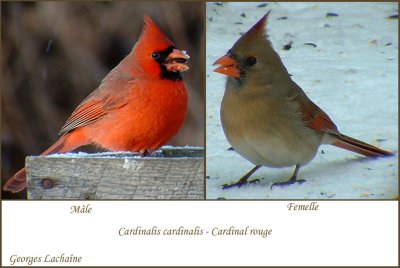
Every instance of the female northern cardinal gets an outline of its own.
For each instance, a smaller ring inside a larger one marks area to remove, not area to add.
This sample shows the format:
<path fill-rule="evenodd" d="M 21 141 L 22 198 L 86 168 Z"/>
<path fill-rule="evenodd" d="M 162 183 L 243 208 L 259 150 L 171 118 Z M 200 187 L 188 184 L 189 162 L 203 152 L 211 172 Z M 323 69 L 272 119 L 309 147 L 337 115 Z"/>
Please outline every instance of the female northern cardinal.
<path fill-rule="evenodd" d="M 84 145 L 93 144 L 112 151 L 133 151 L 145 154 L 150 153 L 166 143 L 179 131 L 185 119 L 187 110 L 188 100 L 186 89 L 180 73 L 189 69 L 186 63 L 189 57 L 184 51 L 177 50 L 174 45 L 148 16 L 144 16 L 145 25 L 139 39 L 131 51 L 102 81 L 98 88 L 87 97 L 74 111 L 60 131 L 62 135 L 58 141 L 40 155 L 67 152 Z M 3 188 L 5 191 L 18 192 L 26 188 L 26 169 L 23 168 L 7 181 Z"/>
<path fill-rule="evenodd" d="M 300 167 L 310 162 L 316 155 L 318 148 L 321 144 L 329 144 L 367 156 L 376 157 L 393 155 L 393 153 L 378 148 L 363 142 L 341 134 L 328 115 L 309 99 L 304 92 L 291 78 L 277 53 L 273 49 L 265 33 L 265 26 L 269 12 L 235 43 L 228 53 L 213 63 L 221 65 L 213 71 L 228 75 L 225 92 L 221 106 L 221 119 L 224 132 L 229 142 L 238 153 L 257 166 L 235 183 L 222 186 L 226 188 L 242 185 L 248 183 L 248 179 L 260 166 L 281 167 L 296 166 L 294 173 L 288 181 L 275 183 L 271 187 L 305 182 L 296 178 Z"/>

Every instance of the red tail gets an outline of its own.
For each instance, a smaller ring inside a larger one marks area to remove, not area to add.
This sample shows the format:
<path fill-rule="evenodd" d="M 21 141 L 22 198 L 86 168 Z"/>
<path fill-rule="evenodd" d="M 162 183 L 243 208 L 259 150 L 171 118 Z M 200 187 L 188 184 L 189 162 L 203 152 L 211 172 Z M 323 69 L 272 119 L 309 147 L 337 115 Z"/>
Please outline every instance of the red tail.
<path fill-rule="evenodd" d="M 68 133 L 69 134 L 64 135 L 50 147 L 40 155 L 46 155 L 59 152 L 67 152 L 71 151 L 80 146 L 85 145 L 85 144 L 82 140 L 70 139 L 71 137 L 76 138 L 76 135 L 72 136 Z M 19 170 L 16 174 L 7 181 L 3 187 L 3 191 L 10 191 L 14 193 L 19 192 L 25 189 L 27 185 L 26 182 L 26 168 L 22 168 L 24 169 Z"/>
<path fill-rule="evenodd" d="M 26 188 L 26 168 L 22 168 L 24 169 L 19 170 L 15 175 L 6 182 L 3 188 L 4 191 L 10 191 L 13 193 L 19 192 Z"/>
<path fill-rule="evenodd" d="M 345 135 L 339 135 L 341 136 L 337 136 L 338 140 L 331 144 L 333 145 L 353 152 L 364 155 L 364 156 L 375 157 L 390 156 L 394 155 L 393 153 L 376 147 L 356 139 L 349 137 Z"/>

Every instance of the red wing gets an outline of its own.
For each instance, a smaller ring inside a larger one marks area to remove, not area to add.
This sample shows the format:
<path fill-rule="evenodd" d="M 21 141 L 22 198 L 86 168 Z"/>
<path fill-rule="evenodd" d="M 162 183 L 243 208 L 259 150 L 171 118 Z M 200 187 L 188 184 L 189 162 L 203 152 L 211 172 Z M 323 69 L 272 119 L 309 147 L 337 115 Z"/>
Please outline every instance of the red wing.
<path fill-rule="evenodd" d="M 309 102 L 301 107 L 303 116 L 303 120 L 305 123 L 305 125 L 312 129 L 319 131 L 330 133 L 336 135 L 340 135 L 340 134 L 336 126 L 327 114 L 322 110 L 315 104 L 310 100 L 308 99 Z"/>
<path fill-rule="evenodd" d="M 65 124 L 60 131 L 59 134 L 64 134 L 76 128 L 87 125 L 97 120 L 102 117 L 109 112 L 116 109 L 121 107 L 127 104 L 125 96 L 115 96 L 108 94 L 103 96 L 102 91 L 96 90 L 85 99 L 74 111 L 68 119 Z"/>

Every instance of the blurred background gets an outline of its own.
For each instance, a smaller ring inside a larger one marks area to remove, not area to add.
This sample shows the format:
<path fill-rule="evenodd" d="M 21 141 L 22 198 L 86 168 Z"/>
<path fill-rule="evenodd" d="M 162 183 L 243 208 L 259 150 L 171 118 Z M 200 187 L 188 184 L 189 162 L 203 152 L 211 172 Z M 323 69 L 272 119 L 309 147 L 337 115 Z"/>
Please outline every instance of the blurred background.
<path fill-rule="evenodd" d="M 58 132 L 77 105 L 100 84 L 101 79 L 128 54 L 139 37 L 143 24 L 143 15 L 147 14 L 175 44 L 178 49 L 185 50 L 191 57 L 189 62 L 190 70 L 184 74 L 189 96 L 189 111 L 183 128 L 169 144 L 177 146 L 191 145 L 204 146 L 204 67 L 203 2 L 175 2 L 169 1 L 127 2 L 123 1 L 103 2 L 71 2 L 41 1 L 39 2 L 1 2 L 1 172 L 2 184 L 23 166 L 27 155 L 38 155 L 58 139 Z M 26 198 L 26 191 L 18 194 L 2 193 L 2 198 Z"/>

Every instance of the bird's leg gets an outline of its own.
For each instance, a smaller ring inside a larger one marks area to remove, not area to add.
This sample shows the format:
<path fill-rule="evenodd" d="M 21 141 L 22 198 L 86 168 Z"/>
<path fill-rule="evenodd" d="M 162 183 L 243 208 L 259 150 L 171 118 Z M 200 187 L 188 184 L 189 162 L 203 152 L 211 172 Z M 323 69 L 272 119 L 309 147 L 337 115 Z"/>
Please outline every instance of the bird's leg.
<path fill-rule="evenodd" d="M 142 157 L 150 156 L 152 154 L 153 150 L 149 149 L 144 149 L 138 152 L 140 153 Z"/>
<path fill-rule="evenodd" d="M 297 180 L 297 174 L 300 168 L 300 165 L 296 165 L 296 166 L 295 170 L 293 174 L 288 181 L 283 182 L 279 182 L 273 183 L 271 186 L 271 190 L 274 186 L 278 186 L 278 187 L 290 185 L 296 183 L 302 184 L 302 183 L 306 181 L 303 179 Z"/>
<path fill-rule="evenodd" d="M 238 181 L 234 183 L 230 184 L 226 184 L 222 185 L 223 189 L 226 189 L 237 186 L 238 187 L 240 187 L 248 183 L 255 183 L 260 181 L 259 179 L 255 179 L 250 181 L 248 181 L 248 178 L 256 171 L 262 166 L 260 165 L 258 165 L 256 166 L 246 174 Z"/>

